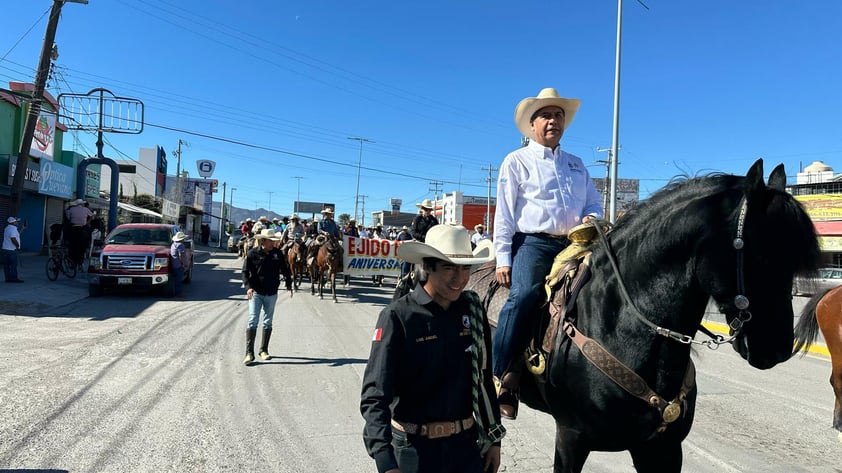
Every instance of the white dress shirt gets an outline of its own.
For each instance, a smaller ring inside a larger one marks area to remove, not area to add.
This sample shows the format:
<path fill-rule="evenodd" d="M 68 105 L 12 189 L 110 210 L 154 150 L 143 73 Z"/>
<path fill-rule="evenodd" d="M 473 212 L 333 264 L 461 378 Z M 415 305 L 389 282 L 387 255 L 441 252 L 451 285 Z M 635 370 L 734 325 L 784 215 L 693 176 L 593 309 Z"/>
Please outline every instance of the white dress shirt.
<path fill-rule="evenodd" d="M 507 155 L 500 167 L 497 186 L 497 202 L 494 223 L 495 236 L 494 245 L 498 267 L 512 265 L 511 245 L 514 234 L 519 232 L 528 234 L 543 233 L 554 235 L 566 235 L 570 229 L 580 224 L 583 216 L 590 215 L 601 218 L 603 213 L 601 196 L 594 186 L 588 171 L 579 157 L 562 151 L 559 146 L 555 151 L 531 140 L 528 146 L 518 149 Z"/>

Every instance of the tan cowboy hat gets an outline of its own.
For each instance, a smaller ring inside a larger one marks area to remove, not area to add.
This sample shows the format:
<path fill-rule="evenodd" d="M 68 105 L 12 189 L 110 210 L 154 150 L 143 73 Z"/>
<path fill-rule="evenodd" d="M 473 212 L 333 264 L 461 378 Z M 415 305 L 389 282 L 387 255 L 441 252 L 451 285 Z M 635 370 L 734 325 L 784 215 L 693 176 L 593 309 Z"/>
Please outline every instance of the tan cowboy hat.
<path fill-rule="evenodd" d="M 533 115 L 542 108 L 549 106 L 557 106 L 563 109 L 565 113 L 565 122 L 564 129 L 569 127 L 581 103 L 579 99 L 562 98 L 554 88 L 543 88 L 536 97 L 529 97 L 520 101 L 515 110 L 515 123 L 520 132 L 525 136 L 533 140 L 535 139 L 531 124 Z"/>
<path fill-rule="evenodd" d="M 280 238 L 277 236 L 275 231 L 271 229 L 263 229 L 255 237 L 256 240 L 269 239 L 273 241 L 280 241 Z"/>
<path fill-rule="evenodd" d="M 172 240 L 175 242 L 179 242 L 183 241 L 187 239 L 187 235 L 183 232 L 179 231 L 173 236 Z"/>
<path fill-rule="evenodd" d="M 485 228 L 483 224 L 478 224 L 476 225 L 475 225 L 474 229 L 476 230 L 483 229 Z"/>
<path fill-rule="evenodd" d="M 300 220 L 299 216 L 296 214 L 292 214 L 291 219 L 292 220 Z"/>
<path fill-rule="evenodd" d="M 472 252 L 470 237 L 466 229 L 462 226 L 457 226 L 441 224 L 432 227 L 426 234 L 425 243 L 410 241 L 402 244 L 398 247 L 397 254 L 398 258 L 416 264 L 422 264 L 424 258 L 430 257 L 442 260 L 458 265 L 474 265 L 483 264 L 494 260 L 493 244 L 487 240 L 481 241 Z"/>
<path fill-rule="evenodd" d="M 433 202 L 429 199 L 424 199 L 421 203 L 416 203 L 416 207 L 423 208 L 432 209 L 433 207 Z"/>
<path fill-rule="evenodd" d="M 267 221 L 269 220 L 267 216 L 263 215 L 265 216 L 260 216 L 258 220 L 261 221 L 265 220 Z"/>
<path fill-rule="evenodd" d="M 325 214 L 333 214 L 334 212 L 334 210 L 333 209 L 328 207 L 320 211 L 320 213 Z"/>

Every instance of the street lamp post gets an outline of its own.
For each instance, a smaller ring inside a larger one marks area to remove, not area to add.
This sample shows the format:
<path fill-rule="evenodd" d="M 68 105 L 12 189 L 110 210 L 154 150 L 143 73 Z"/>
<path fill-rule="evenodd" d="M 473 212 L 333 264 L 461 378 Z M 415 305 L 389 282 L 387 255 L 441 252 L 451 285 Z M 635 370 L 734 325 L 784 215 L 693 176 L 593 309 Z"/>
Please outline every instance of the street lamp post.
<path fill-rule="evenodd" d="M 355 140 L 360 142 L 360 147 L 358 165 L 358 170 L 356 188 L 355 201 L 354 218 L 357 219 L 358 218 L 357 211 L 360 198 L 359 191 L 360 178 L 361 166 L 362 154 L 363 142 L 375 143 L 372 141 L 364 138 L 358 137 L 347 137 L 351 140 Z"/>
<path fill-rule="evenodd" d="M 233 187 L 231 189 L 231 193 L 229 203 L 229 207 L 228 212 L 229 220 L 233 221 L 232 217 L 233 205 L 233 200 L 234 192 L 238 189 Z"/>
<path fill-rule="evenodd" d="M 294 179 L 297 179 L 297 194 L 296 205 L 293 212 L 297 213 L 298 211 L 298 207 L 300 200 L 300 183 L 303 178 L 302 176 L 293 176 Z"/>

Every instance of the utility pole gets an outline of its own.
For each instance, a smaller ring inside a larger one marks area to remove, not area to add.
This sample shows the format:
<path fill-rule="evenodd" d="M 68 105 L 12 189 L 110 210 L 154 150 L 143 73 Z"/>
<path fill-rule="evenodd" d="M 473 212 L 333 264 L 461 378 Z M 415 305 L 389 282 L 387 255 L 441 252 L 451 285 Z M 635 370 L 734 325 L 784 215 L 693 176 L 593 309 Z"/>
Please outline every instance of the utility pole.
<path fill-rule="evenodd" d="M 361 225 L 365 226 L 365 199 L 369 196 L 365 195 L 360 195 L 362 196 L 359 196 L 362 203 L 361 224 Z"/>
<path fill-rule="evenodd" d="M 438 180 L 430 181 L 430 185 L 434 187 L 428 189 L 434 192 L 434 203 L 433 214 L 435 217 L 437 207 L 438 193 L 440 189 L 441 189 L 443 185 L 443 181 Z M 442 210 L 442 220 L 444 216 L 444 212 Z M 442 223 L 444 222 L 439 222 Z"/>
<path fill-rule="evenodd" d="M 296 204 L 294 209 L 294 213 L 296 213 L 299 211 L 298 208 L 298 202 L 300 202 L 300 183 L 303 178 L 302 176 L 293 176 L 294 179 L 297 179 L 297 195 Z"/>
<path fill-rule="evenodd" d="M 53 53 L 55 37 L 62 7 L 65 2 L 64 0 L 54 0 L 52 5 L 36 74 L 32 96 L 25 122 L 19 154 L 17 158 L 12 187 L 12 199 L 10 211 L 10 215 L 17 215 L 21 204 L 27 166 L 29 159 L 29 153 L 33 140 L 35 128 L 40 115 L 44 92 L 51 65 L 50 61 Z M 84 189 L 77 189 L 77 197 L 84 197 Z M 66 0 L 76 3 L 87 3 L 87 0 Z"/>
<path fill-rule="evenodd" d="M 356 188 L 355 205 L 354 214 L 354 218 L 358 218 L 357 210 L 357 206 L 359 203 L 360 198 L 359 191 L 360 179 L 361 165 L 363 144 L 364 142 L 371 143 L 375 142 L 365 138 L 357 137 L 348 137 L 349 140 L 359 141 L 360 145 L 359 157 L 358 164 L 358 170 Z"/>
<path fill-rule="evenodd" d="M 270 213 L 271 211 L 271 202 L 273 191 L 267 191 L 267 193 L 269 196 L 268 203 L 268 207 L 267 209 Z"/>
<path fill-rule="evenodd" d="M 183 182 L 180 165 L 181 161 L 182 151 L 181 149 L 182 145 L 189 146 L 189 144 L 181 139 L 178 140 L 177 150 L 173 151 L 177 158 L 176 183 L 176 196 L 174 200 L 179 204 L 179 207 L 184 204 L 183 199 Z"/>
<path fill-rule="evenodd" d="M 611 173 L 613 161 L 613 148 L 603 148 L 597 147 L 596 152 L 607 152 L 607 160 L 597 160 L 597 163 L 606 165 L 606 175 L 602 191 L 603 195 L 603 212 L 605 218 L 609 218 L 611 197 L 611 189 L 616 187 L 616 185 L 611 178 Z"/>
<path fill-rule="evenodd" d="M 227 232 L 227 217 L 225 205 L 226 191 L 226 182 L 223 182 L 223 193 L 221 203 L 221 218 L 219 223 L 218 242 L 218 248 L 222 248 L 223 232 L 223 225 L 225 225 Z"/>
<path fill-rule="evenodd" d="M 488 185 L 487 202 L 487 210 L 485 218 L 485 227 L 490 235 L 492 232 L 492 228 L 491 224 L 492 222 L 490 210 L 491 190 L 493 180 L 492 175 L 493 172 L 499 170 L 490 164 L 486 167 L 480 169 L 488 171 L 488 177 L 485 179 Z"/>

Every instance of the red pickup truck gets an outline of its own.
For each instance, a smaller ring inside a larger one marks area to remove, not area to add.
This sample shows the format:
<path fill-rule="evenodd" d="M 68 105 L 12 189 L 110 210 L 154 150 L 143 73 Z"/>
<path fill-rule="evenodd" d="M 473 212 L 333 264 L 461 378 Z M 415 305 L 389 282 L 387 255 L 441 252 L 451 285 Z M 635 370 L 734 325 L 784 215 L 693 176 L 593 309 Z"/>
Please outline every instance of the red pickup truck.
<path fill-rule="evenodd" d="M 101 251 L 92 255 L 88 272 L 89 295 L 93 297 L 101 296 L 106 288 L 122 287 L 129 288 L 162 289 L 167 296 L 175 296 L 175 282 L 172 277 L 170 261 L 170 246 L 174 235 L 181 229 L 175 224 L 133 223 L 119 225 L 108 234 Z M 192 280 L 193 264 L 193 249 L 191 240 L 184 240 L 189 262 L 185 270 L 183 282 L 188 283 Z"/>

